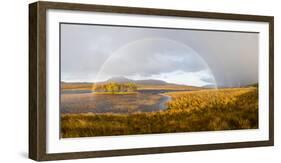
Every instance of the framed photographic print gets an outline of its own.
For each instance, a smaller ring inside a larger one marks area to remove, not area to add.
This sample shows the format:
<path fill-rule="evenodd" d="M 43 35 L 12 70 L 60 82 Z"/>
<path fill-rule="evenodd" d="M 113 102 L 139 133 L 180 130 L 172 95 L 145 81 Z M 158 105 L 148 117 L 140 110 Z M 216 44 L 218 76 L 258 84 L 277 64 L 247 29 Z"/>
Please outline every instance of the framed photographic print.
<path fill-rule="evenodd" d="M 274 17 L 268 16 L 246 15 L 144 8 L 140 8 L 49 2 L 36 2 L 29 5 L 29 148 L 29 158 L 36 160 L 49 160 L 147 154 L 249 147 L 270 146 L 274 145 L 274 129 L 273 98 L 274 94 L 273 63 Z"/>

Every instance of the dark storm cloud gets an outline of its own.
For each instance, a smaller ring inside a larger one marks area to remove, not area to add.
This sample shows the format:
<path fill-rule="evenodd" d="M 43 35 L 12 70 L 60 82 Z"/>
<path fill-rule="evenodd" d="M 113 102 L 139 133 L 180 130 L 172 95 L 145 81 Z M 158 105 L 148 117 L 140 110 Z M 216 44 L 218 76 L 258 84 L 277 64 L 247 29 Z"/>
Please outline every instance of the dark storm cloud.
<path fill-rule="evenodd" d="M 62 52 L 61 57 L 61 62 L 62 80 L 75 81 L 92 81 L 96 79 L 98 73 L 105 78 L 114 75 L 120 75 L 125 76 L 136 75 L 146 77 L 179 71 L 188 72 L 199 72 L 209 67 L 216 81 L 219 86 L 234 86 L 250 84 L 258 82 L 258 34 L 252 33 L 222 32 L 207 31 L 185 30 L 160 29 L 144 28 L 117 27 L 85 25 L 69 25 L 63 24 L 61 30 L 61 48 Z M 208 82 L 214 80 L 209 77 L 202 77 L 201 80 Z"/>

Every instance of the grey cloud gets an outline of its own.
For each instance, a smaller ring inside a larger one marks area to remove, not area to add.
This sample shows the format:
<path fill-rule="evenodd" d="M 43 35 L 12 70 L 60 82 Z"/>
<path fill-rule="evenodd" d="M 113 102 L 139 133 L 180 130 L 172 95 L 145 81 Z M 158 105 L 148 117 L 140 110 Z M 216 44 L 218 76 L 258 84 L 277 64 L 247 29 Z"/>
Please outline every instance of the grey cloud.
<path fill-rule="evenodd" d="M 191 72 L 198 71 L 202 70 L 206 68 L 204 64 L 197 55 L 196 53 L 189 48 L 176 42 L 172 40 L 168 40 L 161 38 L 156 38 L 152 39 L 142 39 L 134 42 L 128 46 L 122 48 L 109 59 L 101 71 L 109 76 L 116 75 L 128 76 L 133 75 L 151 76 L 163 73 L 169 73 L 175 71 L 180 71 Z"/>
<path fill-rule="evenodd" d="M 61 30 L 61 38 L 62 42 L 61 47 L 62 52 L 61 57 L 61 69 L 62 80 L 76 81 L 74 80 L 89 81 L 94 80 L 98 72 L 103 73 L 101 76 L 106 77 L 114 74 L 127 75 L 135 75 L 148 76 L 180 70 L 187 72 L 194 72 L 206 69 L 206 65 L 201 61 L 204 60 L 209 67 L 215 78 L 219 86 L 233 86 L 244 85 L 258 82 L 258 34 L 254 33 L 222 32 L 187 30 L 159 29 L 149 28 L 117 27 L 107 26 L 85 25 L 71 25 L 63 24 Z M 139 45 L 124 48 L 120 48 L 127 45 L 137 41 L 135 40 L 146 40 L 146 42 L 140 43 L 135 43 Z M 172 40 L 176 42 L 162 41 L 164 40 Z M 202 77 L 202 80 L 206 81 L 210 80 Z M 190 47 L 191 49 L 185 48 L 183 45 Z M 197 55 L 201 56 L 202 60 Z"/>

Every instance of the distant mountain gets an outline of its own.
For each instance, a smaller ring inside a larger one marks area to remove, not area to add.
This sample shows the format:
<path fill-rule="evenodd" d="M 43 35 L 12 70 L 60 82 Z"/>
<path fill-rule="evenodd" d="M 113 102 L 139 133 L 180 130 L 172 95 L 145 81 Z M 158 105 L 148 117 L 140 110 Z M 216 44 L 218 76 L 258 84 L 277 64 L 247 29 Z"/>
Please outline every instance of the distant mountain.
<path fill-rule="evenodd" d="M 133 82 L 135 81 L 121 76 L 117 77 L 113 77 L 107 80 L 106 82 L 111 82 L 124 83 Z"/>
<path fill-rule="evenodd" d="M 141 80 L 135 80 L 126 78 L 126 77 L 119 76 L 117 77 L 113 77 L 105 81 L 101 82 L 93 83 L 95 82 L 69 82 L 61 81 L 63 90 L 64 89 L 84 89 L 82 90 L 88 89 L 92 89 L 93 84 L 106 84 L 111 82 L 122 83 L 134 83 L 138 85 L 138 90 L 156 90 L 154 89 L 161 90 L 185 90 L 189 91 L 196 90 L 204 89 L 204 87 L 200 87 L 183 85 L 179 84 L 171 83 L 165 82 L 167 81 L 153 79 Z"/>
<path fill-rule="evenodd" d="M 135 80 L 129 79 L 125 77 L 120 76 L 118 77 L 113 77 L 109 79 L 106 81 L 104 82 L 110 82 L 125 83 L 131 82 L 136 84 L 151 85 L 161 85 L 170 84 L 166 82 L 165 81 L 152 79 L 142 80 Z"/>
<path fill-rule="evenodd" d="M 160 80 L 149 79 L 147 80 L 135 80 L 135 83 L 138 84 L 143 84 L 146 85 L 144 84 L 153 85 L 162 85 L 169 84 L 167 82 Z"/>
<path fill-rule="evenodd" d="M 207 84 L 209 85 L 204 85 L 203 88 L 216 88 L 216 85 L 212 84 Z"/>
<path fill-rule="evenodd" d="M 61 84 L 93 84 L 93 82 L 77 82 L 65 81 L 61 81 Z"/>

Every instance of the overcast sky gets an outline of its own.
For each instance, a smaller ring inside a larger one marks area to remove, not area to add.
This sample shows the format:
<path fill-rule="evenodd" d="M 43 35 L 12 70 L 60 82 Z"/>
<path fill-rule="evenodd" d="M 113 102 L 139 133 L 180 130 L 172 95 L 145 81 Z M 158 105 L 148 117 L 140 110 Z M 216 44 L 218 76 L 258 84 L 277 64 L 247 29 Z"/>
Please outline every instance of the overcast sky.
<path fill-rule="evenodd" d="M 213 31 L 181 30 L 170 29 L 148 28 L 125 27 L 111 26 L 83 25 L 61 24 L 61 77 L 62 81 L 75 82 L 92 82 L 103 81 L 113 77 L 121 76 L 137 80 L 140 79 L 158 79 L 173 83 L 197 86 L 212 85 L 216 85 L 219 87 L 232 87 L 258 83 L 258 33 L 252 33 L 225 32 Z"/>

